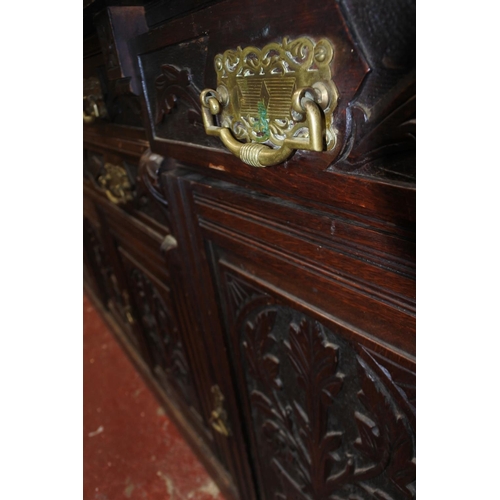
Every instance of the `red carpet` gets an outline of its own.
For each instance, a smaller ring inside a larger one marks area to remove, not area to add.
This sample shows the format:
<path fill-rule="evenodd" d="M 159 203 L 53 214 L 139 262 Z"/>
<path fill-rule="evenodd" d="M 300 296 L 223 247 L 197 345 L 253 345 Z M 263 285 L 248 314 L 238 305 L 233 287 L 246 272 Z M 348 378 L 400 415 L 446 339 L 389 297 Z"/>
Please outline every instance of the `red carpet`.
<path fill-rule="evenodd" d="M 166 416 L 153 395 L 146 386 L 89 300 L 84 296 L 84 500 L 224 500 L 202 465 L 184 441 L 173 424 Z"/>

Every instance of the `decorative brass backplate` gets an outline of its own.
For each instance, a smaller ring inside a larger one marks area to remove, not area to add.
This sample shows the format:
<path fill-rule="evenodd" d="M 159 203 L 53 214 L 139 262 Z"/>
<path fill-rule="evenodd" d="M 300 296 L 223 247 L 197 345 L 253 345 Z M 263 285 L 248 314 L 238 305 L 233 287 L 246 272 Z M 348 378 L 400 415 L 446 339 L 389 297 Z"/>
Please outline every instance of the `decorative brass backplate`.
<path fill-rule="evenodd" d="M 98 178 L 98 183 L 105 191 L 108 198 L 111 201 L 116 204 L 122 204 L 132 200 L 133 198 L 131 190 L 132 188 L 125 168 L 121 166 L 109 163 L 105 163 L 104 168 L 105 172 Z"/>
<path fill-rule="evenodd" d="M 227 147 L 244 161 L 255 166 L 268 166 L 282 162 L 296 149 L 314 150 L 333 149 L 336 139 L 332 115 L 337 105 L 338 93 L 335 85 L 331 79 L 330 65 L 333 58 L 333 45 L 325 38 L 316 43 L 305 37 L 294 40 L 283 39 L 282 43 L 271 43 L 260 49 L 253 47 L 227 51 L 216 56 L 214 62 L 217 75 L 217 90 L 206 89 L 200 94 L 206 132 L 210 135 L 218 135 Z M 211 115 L 218 115 L 220 126 L 215 126 Z"/>

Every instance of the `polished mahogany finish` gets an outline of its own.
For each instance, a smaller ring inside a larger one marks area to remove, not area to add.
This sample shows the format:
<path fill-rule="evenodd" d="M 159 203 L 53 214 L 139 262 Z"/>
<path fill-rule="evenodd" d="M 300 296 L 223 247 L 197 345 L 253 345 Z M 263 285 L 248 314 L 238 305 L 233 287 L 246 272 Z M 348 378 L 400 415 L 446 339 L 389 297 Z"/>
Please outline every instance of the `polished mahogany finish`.
<path fill-rule="evenodd" d="M 415 102 L 414 3 L 405 0 L 317 2 L 245 0 L 170 2 L 156 0 L 149 2 L 98 1 L 85 9 L 84 76 L 88 91 L 84 98 L 84 254 L 85 283 L 127 351 L 218 484 L 225 497 L 244 500 L 415 499 L 415 313 Z M 297 151 L 282 164 L 264 168 L 251 167 L 228 152 L 218 138 L 205 134 L 199 97 L 204 88 L 215 88 L 214 56 L 239 46 L 260 48 L 286 38 L 329 39 L 334 49 L 331 71 L 340 99 L 332 117 L 338 140 L 332 151 Z M 99 101 L 98 117 L 88 118 Z"/>

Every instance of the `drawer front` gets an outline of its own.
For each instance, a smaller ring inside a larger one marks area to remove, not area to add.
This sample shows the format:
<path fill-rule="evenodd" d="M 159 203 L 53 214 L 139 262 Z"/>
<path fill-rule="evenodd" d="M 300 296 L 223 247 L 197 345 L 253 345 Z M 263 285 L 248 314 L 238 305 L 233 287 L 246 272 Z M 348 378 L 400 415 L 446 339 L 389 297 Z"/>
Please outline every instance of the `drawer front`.
<path fill-rule="evenodd" d="M 167 232 L 169 227 L 168 212 L 168 205 L 159 190 L 157 183 L 157 174 L 163 163 L 163 157 L 152 153 L 147 147 L 145 143 L 137 142 L 128 151 L 126 146 L 127 142 L 126 138 L 116 139 L 120 142 L 112 149 L 96 137 L 88 138 L 84 144 L 83 176 L 88 193 L 90 189 L 100 194 L 111 204 L 136 218 L 156 231 Z"/>
<path fill-rule="evenodd" d="M 138 170 L 138 165 L 132 160 L 123 156 L 105 151 L 98 152 L 94 149 L 84 149 L 84 177 L 90 181 L 93 187 L 103 193 L 110 202 L 122 207 L 131 206 L 136 197 L 136 182 Z"/>
<path fill-rule="evenodd" d="M 397 20 L 389 18 L 382 3 L 370 5 L 372 17 L 347 2 L 310 4 L 297 1 L 277 1 L 271 10 L 263 0 L 228 0 L 163 23 L 133 40 L 134 52 L 144 85 L 143 103 L 152 149 L 158 153 L 220 172 L 226 172 L 283 189 L 272 175 L 277 172 L 294 183 L 316 178 L 323 184 L 334 183 L 338 174 L 348 172 L 396 183 L 414 185 L 415 127 L 415 66 L 411 34 L 414 29 L 414 14 L 409 4 L 391 11 Z M 316 122 L 300 98 L 294 101 L 295 94 L 302 88 L 315 88 L 306 98 L 315 102 L 324 116 Z M 370 34 L 382 27 L 387 33 L 384 47 L 378 45 Z M 208 93 L 202 105 L 199 96 L 204 89 L 221 89 L 221 93 Z M 276 154 L 276 162 L 263 162 L 264 156 Z M 383 55 L 384 48 L 396 58 L 392 61 Z M 318 144 L 312 145 L 316 130 L 320 130 Z M 292 152 L 284 153 L 284 142 L 288 141 Z M 207 98 L 215 96 L 218 105 L 214 101 L 209 106 Z M 208 123 L 205 119 L 206 107 L 210 108 Z"/>
<path fill-rule="evenodd" d="M 415 233 L 405 226 L 398 228 L 337 211 L 321 212 L 229 184 L 194 175 L 198 181 L 192 183 L 192 198 L 197 228 L 205 240 L 222 249 L 228 249 L 235 254 L 245 256 L 249 264 L 264 277 L 269 274 L 279 283 L 286 283 L 290 293 L 316 306 L 323 311 L 410 356 L 415 356 Z"/>
<path fill-rule="evenodd" d="M 187 257 L 185 265 L 196 270 L 190 292 L 192 302 L 207 305 L 197 316 L 204 331 L 210 332 L 212 356 L 218 361 L 215 381 L 224 393 L 231 429 L 247 428 L 246 436 L 230 435 L 227 451 L 254 463 L 259 499 L 319 499 L 328 497 L 379 498 L 415 498 L 415 302 L 411 234 L 387 231 L 324 213 L 313 213 L 284 202 L 179 170 L 166 176 L 170 196 L 186 202 L 174 225 L 179 233 L 187 235 L 199 254 Z M 223 345 L 227 356 L 226 365 L 214 356 Z M 339 232 L 331 231 L 332 221 Z"/>

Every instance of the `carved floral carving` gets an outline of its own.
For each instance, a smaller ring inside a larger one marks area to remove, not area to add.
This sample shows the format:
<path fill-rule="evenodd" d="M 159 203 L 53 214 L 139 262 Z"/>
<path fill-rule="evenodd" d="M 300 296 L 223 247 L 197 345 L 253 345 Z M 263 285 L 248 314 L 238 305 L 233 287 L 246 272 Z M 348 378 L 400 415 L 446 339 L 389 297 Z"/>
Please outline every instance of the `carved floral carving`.
<path fill-rule="evenodd" d="M 165 374 L 168 380 L 178 387 L 183 395 L 192 401 L 192 383 L 188 365 L 178 330 L 164 301 L 155 286 L 147 276 L 135 267 L 130 270 L 130 276 L 142 327 L 146 336 L 155 372 L 162 378 Z"/>
<path fill-rule="evenodd" d="M 202 123 L 200 109 L 199 97 L 199 92 L 193 84 L 189 72 L 185 69 L 181 70 L 168 64 L 161 65 L 161 73 L 155 81 L 157 110 L 155 120 L 156 125 L 161 123 L 166 115 L 170 114 L 176 106 L 177 100 L 182 100 L 188 105 L 188 117 L 189 123 Z"/>
<path fill-rule="evenodd" d="M 247 361 L 251 404 L 257 431 L 257 441 L 269 444 L 260 458 L 264 467 L 271 466 L 279 476 L 281 487 L 275 494 L 275 499 L 383 499 L 414 498 L 413 484 L 415 477 L 414 436 L 407 420 L 399 410 L 379 379 L 362 358 L 344 341 L 337 343 L 329 340 L 340 340 L 316 321 L 286 311 L 278 305 L 264 309 L 245 323 L 242 346 Z M 292 318 L 288 325 L 288 332 L 282 331 L 288 317 Z M 347 362 L 355 366 L 357 370 L 345 370 Z"/>
<path fill-rule="evenodd" d="M 363 358 L 363 351 L 358 351 L 343 339 L 323 327 L 320 323 L 283 306 L 266 306 L 257 313 L 250 313 L 242 324 L 244 333 L 242 347 L 247 366 L 247 381 L 257 442 L 266 448 L 262 456 L 262 465 L 266 470 L 272 468 L 280 479 L 280 484 L 273 483 L 274 500 L 324 499 L 335 500 L 367 499 L 390 500 L 414 498 L 415 461 L 414 450 L 414 432 L 409 421 L 380 379 Z M 265 489 L 269 489 L 269 476 L 264 472 Z"/>
<path fill-rule="evenodd" d="M 370 175 L 377 175 L 387 176 L 408 182 L 413 182 L 415 178 L 416 113 L 416 99 L 415 76 L 412 72 L 389 92 L 381 97 L 379 101 L 368 106 L 355 100 L 346 108 L 346 121 L 347 127 L 345 144 L 339 160 L 329 167 L 328 171 L 358 171 Z M 378 160 L 382 158 L 386 159 L 382 163 Z"/>
<path fill-rule="evenodd" d="M 123 294 L 107 254 L 99 236 L 98 231 L 88 219 L 84 218 L 84 243 L 89 260 L 101 294 L 104 299 L 104 303 L 111 309 L 115 309 L 125 323 L 127 320 L 126 309 L 127 305 L 124 300 Z"/>

